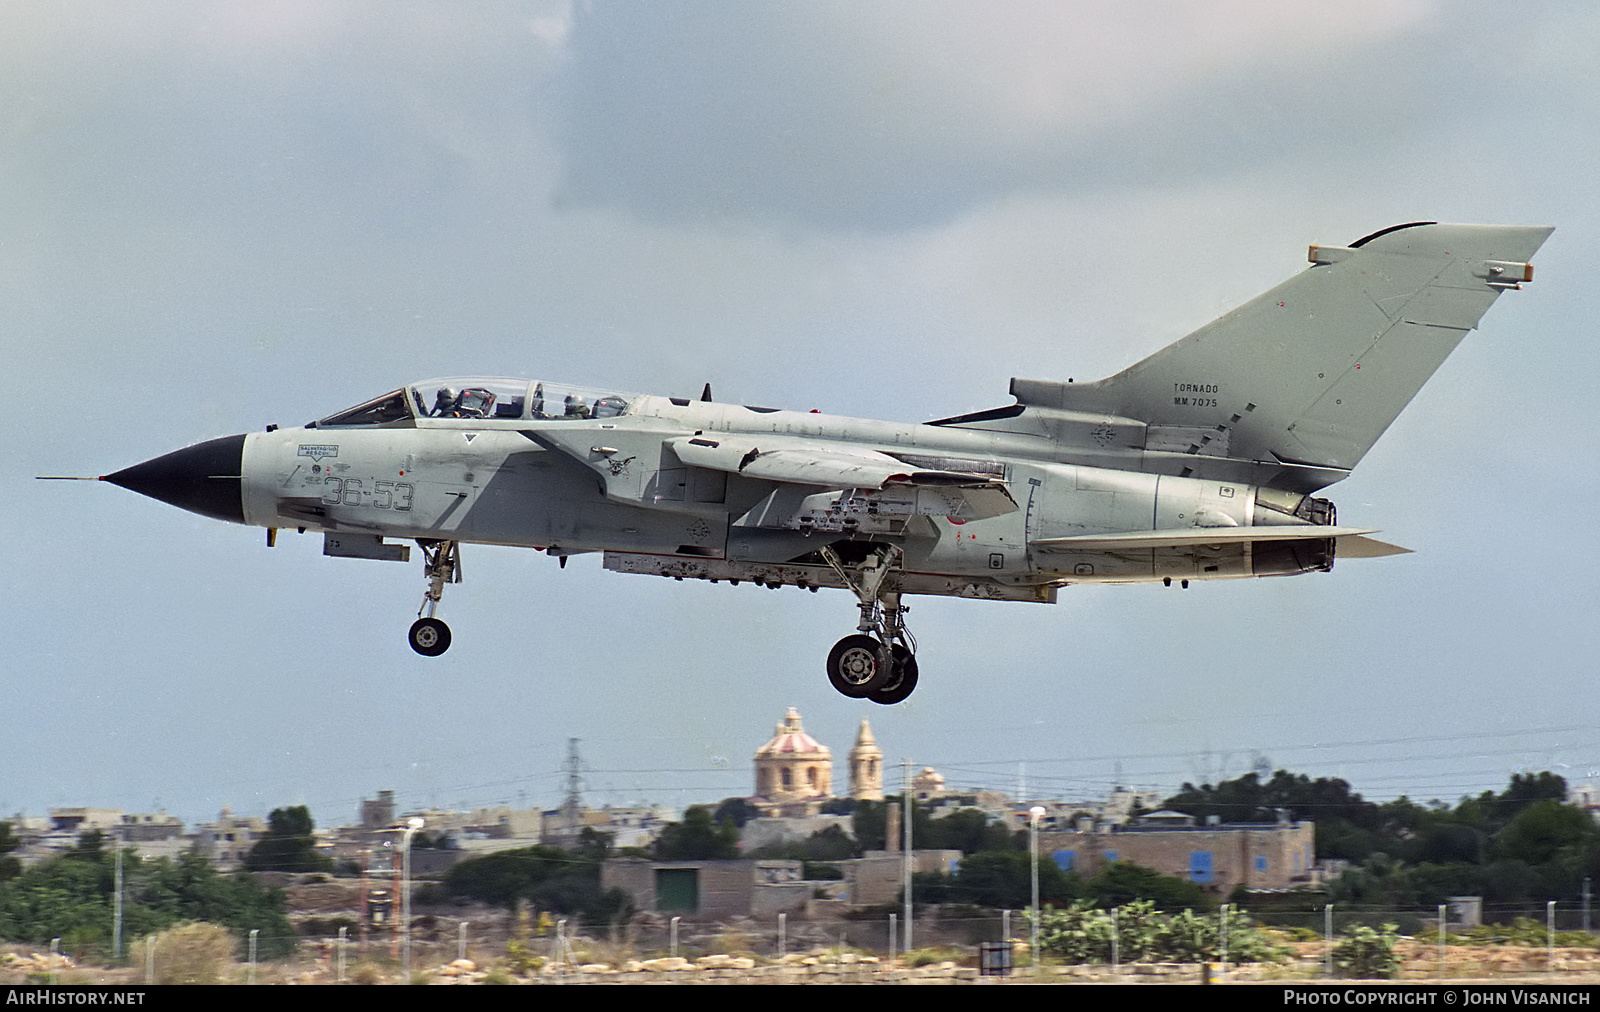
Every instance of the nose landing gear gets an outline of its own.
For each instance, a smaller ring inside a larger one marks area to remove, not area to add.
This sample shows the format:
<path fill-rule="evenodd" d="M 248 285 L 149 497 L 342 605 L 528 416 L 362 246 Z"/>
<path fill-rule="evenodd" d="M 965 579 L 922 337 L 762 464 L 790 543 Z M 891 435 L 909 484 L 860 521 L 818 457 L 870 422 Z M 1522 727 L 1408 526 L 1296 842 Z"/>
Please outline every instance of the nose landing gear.
<path fill-rule="evenodd" d="M 437 656 L 443 654 L 449 647 L 451 640 L 451 634 L 448 627 L 443 621 L 430 617 L 420 618 L 413 623 L 409 632 L 409 643 L 416 652 L 425 656 Z"/>
<path fill-rule="evenodd" d="M 429 583 L 417 621 L 410 628 L 408 640 L 413 650 L 424 656 L 439 656 L 447 650 L 451 642 L 451 632 L 444 622 L 433 616 L 441 599 L 445 583 L 461 583 L 459 544 L 453 541 L 431 541 L 418 539 L 418 543 L 424 553 L 425 573 Z"/>
<path fill-rule="evenodd" d="M 839 641 L 828 654 L 827 673 L 832 686 L 843 695 L 886 705 L 902 702 L 913 692 L 919 679 L 914 640 L 903 621 L 909 608 L 901 603 L 899 592 L 888 588 L 886 579 L 902 553 L 898 546 L 880 546 L 858 565 L 848 565 L 831 546 L 823 548 L 820 554 L 858 598 L 860 610 L 858 632 Z"/>

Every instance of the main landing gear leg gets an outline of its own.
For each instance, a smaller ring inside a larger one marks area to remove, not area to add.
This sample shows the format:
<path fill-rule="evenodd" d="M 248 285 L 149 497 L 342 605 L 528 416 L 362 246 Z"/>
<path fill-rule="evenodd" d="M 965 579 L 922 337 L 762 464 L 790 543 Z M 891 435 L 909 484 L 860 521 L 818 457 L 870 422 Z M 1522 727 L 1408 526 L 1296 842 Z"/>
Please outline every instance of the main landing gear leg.
<path fill-rule="evenodd" d="M 417 621 L 411 626 L 408 639 L 413 650 L 425 656 L 439 656 L 447 650 L 451 642 L 451 632 L 444 622 L 433 616 L 441 599 L 445 583 L 461 583 L 459 544 L 453 541 L 418 540 L 424 555 L 425 573 L 429 583 Z"/>
<path fill-rule="evenodd" d="M 828 655 L 827 670 L 830 683 L 842 694 L 886 705 L 901 702 L 913 692 L 918 680 L 915 641 L 904 624 L 904 615 L 910 609 L 901 603 L 898 591 L 888 589 L 885 579 L 902 554 L 897 546 L 884 546 L 858 565 L 846 565 L 831 546 L 821 549 L 823 557 L 858 598 L 860 610 L 858 633 L 840 640 Z"/>

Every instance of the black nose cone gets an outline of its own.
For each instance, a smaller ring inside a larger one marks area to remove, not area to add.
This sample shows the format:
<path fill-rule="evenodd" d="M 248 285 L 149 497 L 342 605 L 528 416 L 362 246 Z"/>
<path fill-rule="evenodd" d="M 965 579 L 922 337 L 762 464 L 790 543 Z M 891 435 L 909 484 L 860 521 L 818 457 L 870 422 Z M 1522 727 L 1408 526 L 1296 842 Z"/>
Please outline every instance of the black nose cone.
<path fill-rule="evenodd" d="M 101 479 L 203 516 L 243 524 L 241 481 L 244 434 L 210 440 L 137 464 Z"/>

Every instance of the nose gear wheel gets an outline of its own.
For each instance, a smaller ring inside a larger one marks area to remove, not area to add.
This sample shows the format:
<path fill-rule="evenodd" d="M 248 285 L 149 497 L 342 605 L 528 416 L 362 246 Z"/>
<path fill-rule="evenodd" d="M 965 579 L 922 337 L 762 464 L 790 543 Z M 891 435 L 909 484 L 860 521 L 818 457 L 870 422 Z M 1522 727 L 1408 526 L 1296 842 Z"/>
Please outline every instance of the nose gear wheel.
<path fill-rule="evenodd" d="M 409 642 L 413 650 L 424 656 L 437 656 L 442 654 L 450 647 L 451 635 L 448 626 L 440 620 L 431 617 L 418 619 L 411 627 L 409 633 Z"/>
<path fill-rule="evenodd" d="M 434 616 L 446 583 L 461 583 L 459 543 L 454 541 L 438 541 L 419 539 L 418 543 L 424 555 L 425 573 L 428 585 L 417 620 L 410 628 L 408 641 L 413 650 L 424 656 L 439 656 L 447 650 L 451 642 L 449 626 Z"/>

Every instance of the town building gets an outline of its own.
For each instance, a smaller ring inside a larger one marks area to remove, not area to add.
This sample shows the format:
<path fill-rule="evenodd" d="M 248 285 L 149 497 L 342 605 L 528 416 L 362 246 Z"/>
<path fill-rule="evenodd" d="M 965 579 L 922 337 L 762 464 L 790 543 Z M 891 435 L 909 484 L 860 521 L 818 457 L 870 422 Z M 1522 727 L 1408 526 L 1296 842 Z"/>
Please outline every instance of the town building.
<path fill-rule="evenodd" d="M 614 849 L 650 847 L 663 827 L 673 820 L 673 812 L 662 805 L 615 806 L 607 805 L 598 809 L 565 807 L 545 812 L 541 841 L 547 845 L 571 849 L 582 844 L 585 829 L 610 837 L 611 845 Z"/>
<path fill-rule="evenodd" d="M 619 888 L 628 893 L 637 909 L 661 914 L 713 918 L 748 917 L 769 918 L 781 913 L 797 913 L 805 910 L 812 888 L 803 878 L 801 861 L 777 860 L 652 861 L 640 858 L 620 858 L 604 861 L 601 871 L 601 889 Z"/>
<path fill-rule="evenodd" d="M 52 808 L 46 818 L 30 817 L 19 814 L 8 821 L 20 845 L 14 855 L 25 864 L 31 864 L 76 849 L 84 833 L 101 833 L 101 847 L 106 853 L 119 846 L 133 849 L 141 858 L 174 857 L 189 847 L 189 840 L 183 836 L 183 823 L 177 817 L 161 812 L 150 814 L 125 813 L 121 810 L 85 807 Z"/>
<path fill-rule="evenodd" d="M 756 787 L 751 803 L 766 816 L 800 817 L 818 815 L 823 802 L 833 797 L 831 751 L 804 731 L 798 711 L 791 707 L 777 727 L 773 738 L 756 751 L 754 763 Z"/>
<path fill-rule="evenodd" d="M 232 870 L 243 866 L 253 846 L 266 832 L 266 821 L 258 817 L 238 817 L 228 808 L 224 808 L 215 823 L 195 825 L 194 850 L 209 860 L 220 870 Z"/>
<path fill-rule="evenodd" d="M 872 850 L 859 858 L 839 863 L 847 884 L 845 898 L 852 907 L 879 906 L 896 902 L 902 897 L 906 859 L 904 851 L 887 850 L 882 851 Z M 934 873 L 949 875 L 957 870 L 963 853 L 959 850 L 944 850 L 914 849 L 909 852 L 913 874 Z"/>
<path fill-rule="evenodd" d="M 857 739 L 848 756 L 850 769 L 849 778 L 849 797 L 855 800 L 882 801 L 884 796 L 883 785 L 883 753 L 877 744 L 867 719 L 863 718 L 860 724 Z"/>
<path fill-rule="evenodd" d="M 1240 885 L 1250 889 L 1286 889 L 1310 885 L 1314 879 L 1314 822 L 1245 823 L 1196 825 L 1193 815 L 1163 811 L 1140 816 L 1123 825 L 1093 824 L 1087 818 L 1079 829 L 1042 831 L 1038 846 L 1062 869 L 1089 878 L 1113 862 L 1127 862 L 1191 881 L 1209 893 L 1225 897 Z"/>

